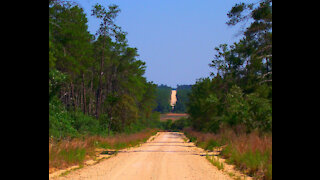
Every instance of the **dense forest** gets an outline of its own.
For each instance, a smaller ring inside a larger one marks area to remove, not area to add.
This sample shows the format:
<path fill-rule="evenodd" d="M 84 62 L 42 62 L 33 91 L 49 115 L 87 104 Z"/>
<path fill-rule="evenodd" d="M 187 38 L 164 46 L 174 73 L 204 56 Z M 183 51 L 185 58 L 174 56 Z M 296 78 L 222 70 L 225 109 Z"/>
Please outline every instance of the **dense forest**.
<path fill-rule="evenodd" d="M 54 137 L 76 136 L 83 134 L 92 134 L 109 135 L 115 132 L 126 132 L 137 131 L 143 128 L 151 126 L 159 119 L 159 114 L 152 111 L 156 106 L 156 96 L 157 86 L 151 82 L 148 82 L 144 76 L 146 65 L 143 61 L 138 59 L 138 52 L 137 48 L 129 47 L 126 38 L 127 33 L 122 31 L 121 27 L 114 23 L 117 16 L 120 11 L 119 7 L 115 5 L 111 5 L 106 8 L 99 4 L 97 4 L 93 7 L 91 15 L 100 20 L 100 26 L 95 35 L 88 33 L 87 17 L 83 10 L 76 3 L 61 1 L 49 1 L 49 136 Z"/>
<path fill-rule="evenodd" d="M 216 54 L 209 65 L 213 70 L 210 77 L 200 79 L 193 85 L 188 97 L 187 107 L 188 119 L 182 119 L 173 123 L 178 124 L 172 127 L 182 129 L 189 139 L 195 143 L 199 147 L 212 151 L 216 147 L 223 147 L 219 155 L 225 159 L 228 164 L 234 164 L 237 169 L 241 170 L 255 179 L 272 180 L 272 0 L 262 0 L 256 3 L 239 3 L 234 5 L 228 13 L 228 18 L 227 25 L 232 26 L 241 23 L 250 22 L 249 26 L 243 30 L 243 38 L 231 45 L 222 44 L 215 48 Z M 207 156 L 208 160 L 219 168 L 222 167 Z"/>
<path fill-rule="evenodd" d="M 111 5 L 106 8 L 98 4 L 93 7 L 92 15 L 101 21 L 99 29 L 94 36 L 88 32 L 86 13 L 76 4 L 63 1 L 49 1 L 49 131 L 50 136 L 57 137 L 87 133 L 102 133 L 122 132 L 140 126 L 152 125 L 158 117 L 158 112 L 165 113 L 172 111 L 169 102 L 172 88 L 165 85 L 156 85 L 147 81 L 144 76 L 146 65 L 142 60 L 137 59 L 138 55 L 137 48 L 127 46 L 126 32 L 113 22 L 121 10 L 115 5 Z M 177 103 L 173 112 L 188 112 L 192 121 L 192 127 L 201 131 L 215 132 L 223 125 L 235 126 L 240 124 L 245 125 L 248 131 L 255 129 L 266 131 L 272 131 L 272 1 L 265 0 L 257 4 L 238 3 L 228 13 L 228 25 L 233 26 L 244 21 L 252 23 L 244 30 L 244 37 L 239 41 L 231 45 L 223 44 L 215 48 L 216 54 L 209 66 L 213 68 L 211 77 L 199 79 L 195 85 L 181 85 L 177 87 Z"/>
<path fill-rule="evenodd" d="M 157 86 L 156 95 L 156 101 L 157 105 L 155 109 L 154 110 L 161 113 L 166 113 L 170 112 L 172 108 L 171 108 L 170 104 L 171 92 L 172 88 L 166 85 L 165 85 L 162 84 Z"/>
<path fill-rule="evenodd" d="M 235 5 L 228 13 L 229 20 L 226 22 L 229 26 L 233 26 L 242 22 L 251 22 L 249 26 L 244 30 L 244 36 L 240 41 L 230 45 L 222 44 L 215 48 L 216 54 L 209 66 L 215 70 L 211 73 L 211 77 L 199 79 L 192 87 L 187 107 L 187 111 L 191 118 L 193 128 L 200 131 L 211 132 L 216 132 L 221 126 L 226 125 L 234 127 L 238 125 L 245 125 L 247 132 L 256 129 L 267 132 L 272 130 L 272 1 L 268 0 L 264 0 L 259 3 L 253 4 L 240 3 Z"/>

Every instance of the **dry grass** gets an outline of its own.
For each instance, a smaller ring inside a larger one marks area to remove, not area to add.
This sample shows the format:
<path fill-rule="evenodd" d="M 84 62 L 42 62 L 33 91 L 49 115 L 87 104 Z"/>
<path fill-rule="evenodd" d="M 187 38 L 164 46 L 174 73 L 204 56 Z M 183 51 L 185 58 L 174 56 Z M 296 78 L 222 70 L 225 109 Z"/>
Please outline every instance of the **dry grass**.
<path fill-rule="evenodd" d="M 166 114 L 160 114 L 160 121 L 165 121 L 169 119 L 171 119 L 173 121 L 177 120 L 181 118 L 187 118 L 188 116 L 188 114 L 182 113 L 168 113 Z"/>
<path fill-rule="evenodd" d="M 75 165 L 83 164 L 85 160 L 94 159 L 96 155 L 95 148 L 102 148 L 108 150 L 112 150 L 116 151 L 121 149 L 138 145 L 140 143 L 144 142 L 151 136 L 155 134 L 159 130 L 153 129 L 148 129 L 141 132 L 128 135 L 124 134 L 119 134 L 114 136 L 106 137 L 96 136 L 92 136 L 84 138 L 75 138 L 71 140 L 66 139 L 58 142 L 51 139 L 49 141 L 49 169 L 63 169 Z"/>
<path fill-rule="evenodd" d="M 185 133 L 190 140 L 194 142 L 198 146 L 207 150 L 211 150 L 215 147 L 223 147 L 221 154 L 225 159 L 226 157 L 228 163 L 233 164 L 238 168 L 247 174 L 254 177 L 256 179 L 272 179 L 272 134 L 259 134 L 258 132 L 254 132 L 246 134 L 241 127 L 238 127 L 233 129 L 229 128 L 225 128 L 220 130 L 217 134 L 211 133 L 203 133 L 195 131 L 191 129 L 184 129 Z"/>
<path fill-rule="evenodd" d="M 256 177 L 256 179 L 272 179 L 272 135 L 259 135 L 256 131 L 247 135 L 243 134 L 232 140 L 228 145 L 222 152 L 223 157 L 227 158 L 229 162 L 236 165 L 240 169 L 244 171 L 248 174 L 252 176 Z"/>

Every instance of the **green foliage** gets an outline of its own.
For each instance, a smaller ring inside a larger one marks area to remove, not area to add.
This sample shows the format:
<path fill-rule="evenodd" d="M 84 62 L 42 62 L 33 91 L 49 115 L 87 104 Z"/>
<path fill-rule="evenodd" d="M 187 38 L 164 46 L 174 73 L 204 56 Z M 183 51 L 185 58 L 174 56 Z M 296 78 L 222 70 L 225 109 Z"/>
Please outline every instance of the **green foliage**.
<path fill-rule="evenodd" d="M 247 94 L 247 99 L 250 109 L 249 108 L 250 115 L 250 117 L 249 115 L 251 121 L 249 121 L 248 126 L 250 126 L 251 129 L 257 129 L 255 128 L 265 131 L 272 131 L 272 105 L 268 99 L 260 97 L 255 93 L 253 93 L 248 95 Z"/>
<path fill-rule="evenodd" d="M 181 118 L 173 122 L 170 128 L 170 129 L 178 131 L 184 130 L 182 129 L 189 127 L 191 124 L 191 122 L 189 118 Z"/>
<path fill-rule="evenodd" d="M 79 111 L 75 111 L 77 112 L 72 112 L 71 114 L 74 120 L 73 126 L 78 132 L 79 133 L 85 135 L 95 135 L 100 133 L 99 130 L 99 121 L 93 117 L 86 115 L 83 112 Z"/>
<path fill-rule="evenodd" d="M 89 33 L 87 24 L 88 20 L 82 8 L 75 3 L 56 1 L 49 1 L 49 107 L 49 121 L 50 136 L 57 137 L 92 135 L 98 134 L 102 136 L 111 135 L 115 133 L 124 132 L 128 133 L 140 131 L 145 128 L 160 125 L 159 116 L 152 111 L 156 106 L 156 85 L 151 82 L 148 82 L 144 76 L 146 66 L 145 62 L 137 59 L 138 55 L 137 49 L 128 46 L 126 36 L 127 33 L 123 32 L 120 27 L 115 24 L 115 20 L 121 10 L 115 5 L 111 5 L 106 8 L 101 5 L 97 4 L 92 8 L 92 15 L 101 21 L 99 30 L 97 31 L 96 36 Z"/>
<path fill-rule="evenodd" d="M 225 120 L 229 125 L 234 126 L 240 124 L 248 124 L 249 109 L 249 105 L 247 101 L 244 98 L 244 96 L 241 88 L 237 86 L 233 86 L 230 91 L 226 96 L 226 104 Z"/>
<path fill-rule="evenodd" d="M 77 136 L 78 134 L 77 130 L 73 127 L 74 119 L 71 115 L 62 104 L 55 96 L 49 103 L 49 136 L 59 138 L 68 136 L 73 137 Z"/>
<path fill-rule="evenodd" d="M 172 125 L 172 121 L 173 120 L 169 119 L 165 122 L 164 127 L 164 129 L 171 130 Z"/>
<path fill-rule="evenodd" d="M 192 124 L 195 129 L 200 130 L 206 132 L 215 132 L 219 129 L 222 124 L 227 124 L 231 126 L 235 126 L 241 124 L 245 125 L 248 131 L 251 131 L 255 129 L 259 129 L 263 131 L 272 131 L 272 108 L 270 100 L 266 98 L 260 96 L 256 93 L 244 94 L 242 89 L 235 85 L 231 88 L 229 93 L 219 98 L 212 90 L 214 90 L 216 86 L 211 87 L 209 79 L 203 79 L 205 80 L 199 81 L 195 84 L 192 92 L 190 95 L 191 100 L 188 105 L 188 112 L 192 120 Z M 208 95 L 205 97 L 200 93 Z"/>
<path fill-rule="evenodd" d="M 187 112 L 190 116 L 192 120 L 192 125 L 195 129 L 205 131 L 216 131 L 219 127 L 219 123 L 220 125 L 221 118 L 218 117 L 219 110 L 221 105 L 219 100 L 220 98 L 216 95 L 214 93 L 214 89 L 212 81 L 208 78 L 203 78 L 205 79 L 199 79 L 196 83 L 196 84 L 192 86 L 192 90 L 190 94 L 189 95 L 189 101 L 187 105 Z"/>
<path fill-rule="evenodd" d="M 185 113 L 186 111 L 186 105 L 188 101 L 188 95 L 191 91 L 191 85 L 178 85 L 177 89 L 177 95 L 176 93 L 177 100 L 176 104 L 173 110 L 172 109 L 171 105 L 170 107 L 171 93 L 173 88 L 170 87 L 165 85 L 158 85 L 156 93 L 156 102 L 157 106 L 153 110 L 162 113 L 167 113 L 171 112 L 176 113 Z"/>
<path fill-rule="evenodd" d="M 210 161 L 209 162 L 215 166 L 220 170 L 223 170 L 224 169 L 224 165 L 222 161 L 221 163 L 215 156 L 210 156 L 206 155 L 206 159 Z"/>
<path fill-rule="evenodd" d="M 170 105 L 171 92 L 172 88 L 165 85 L 161 85 L 157 87 L 156 95 L 156 99 L 157 105 L 154 110 L 161 113 L 166 113 L 171 112 L 171 108 L 172 109 Z"/>
<path fill-rule="evenodd" d="M 59 71 L 55 69 L 49 71 L 49 101 L 53 96 L 57 95 L 57 93 L 65 82 L 66 82 L 67 78 L 67 76 Z"/>
<path fill-rule="evenodd" d="M 178 85 L 176 91 L 177 89 L 177 95 L 176 93 L 177 101 L 173 111 L 175 113 L 186 113 L 187 109 L 186 107 L 189 99 L 188 100 L 188 95 L 191 91 L 191 85 Z"/>
<path fill-rule="evenodd" d="M 157 128 L 158 128 L 169 131 L 182 131 L 183 129 L 191 126 L 191 120 L 188 118 L 180 118 L 180 119 L 173 121 L 171 120 L 173 119 L 168 119 L 165 121 L 163 121 L 157 124 Z"/>
<path fill-rule="evenodd" d="M 248 132 L 258 129 L 259 131 L 272 132 L 272 1 L 264 0 L 257 4 L 238 3 L 228 12 L 229 21 L 226 23 L 231 26 L 250 19 L 253 21 L 244 32 L 244 38 L 232 45 L 222 44 L 215 48 L 216 54 L 209 66 L 215 69 L 211 74 L 212 78 L 203 78 L 198 80 L 192 88 L 187 105 L 187 112 L 190 116 L 192 121 L 192 127 L 199 131 L 208 132 L 217 132 L 221 126 L 228 125 L 232 127 L 239 125 L 245 125 Z"/>
<path fill-rule="evenodd" d="M 211 139 L 207 142 L 206 147 L 205 149 L 210 150 L 211 150 L 212 152 L 213 148 L 221 146 L 221 145 L 218 141 Z"/>
<path fill-rule="evenodd" d="M 77 148 L 75 149 L 67 149 L 69 150 L 62 149 L 58 154 L 59 158 L 64 159 L 66 162 L 71 164 L 76 163 L 83 163 L 85 158 L 86 153 L 86 149 L 82 148 Z"/>

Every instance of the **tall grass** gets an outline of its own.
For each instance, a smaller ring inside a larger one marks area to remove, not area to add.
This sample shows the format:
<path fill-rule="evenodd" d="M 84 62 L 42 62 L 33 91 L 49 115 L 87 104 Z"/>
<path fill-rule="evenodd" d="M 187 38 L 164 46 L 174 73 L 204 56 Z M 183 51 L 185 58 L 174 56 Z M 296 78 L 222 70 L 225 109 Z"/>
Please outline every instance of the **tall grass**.
<path fill-rule="evenodd" d="M 222 157 L 226 158 L 226 162 L 233 164 L 239 169 L 256 179 L 264 179 L 268 180 L 272 179 L 272 134 L 261 134 L 257 132 L 252 132 L 248 134 L 243 131 L 241 127 L 239 128 L 232 129 L 230 128 L 223 128 L 217 134 L 211 133 L 203 133 L 195 131 L 191 129 L 184 129 L 186 136 L 198 146 L 204 149 L 209 150 L 213 150 L 214 147 L 223 147 L 221 153 Z"/>
<path fill-rule="evenodd" d="M 151 136 L 156 134 L 157 129 L 147 129 L 138 133 L 128 134 L 119 134 L 112 136 L 107 137 L 97 136 L 91 136 L 79 138 L 67 139 L 62 140 L 58 141 L 51 139 L 49 139 L 49 168 L 57 168 L 59 169 L 69 167 L 69 166 L 83 164 L 85 160 L 89 159 L 93 159 L 95 156 L 95 149 L 98 148 L 110 149 L 114 150 L 118 150 L 129 147 L 135 146 L 141 143 L 146 141 Z"/>

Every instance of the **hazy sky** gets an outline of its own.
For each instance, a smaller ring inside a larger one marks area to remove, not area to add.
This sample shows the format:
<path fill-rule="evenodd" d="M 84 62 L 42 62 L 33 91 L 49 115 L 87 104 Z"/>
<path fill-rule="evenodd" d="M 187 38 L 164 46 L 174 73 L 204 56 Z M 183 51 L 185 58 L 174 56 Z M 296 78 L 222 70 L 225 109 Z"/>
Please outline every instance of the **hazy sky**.
<path fill-rule="evenodd" d="M 145 61 L 147 66 L 145 76 L 148 81 L 152 81 L 157 84 L 165 84 L 175 88 L 177 84 L 194 84 L 196 79 L 209 76 L 212 70 L 208 65 L 214 56 L 215 52 L 214 48 L 220 44 L 224 43 L 231 44 L 242 38 L 239 35 L 240 26 L 230 27 L 226 26 L 227 14 L 233 5 L 244 1 L 234 0 L 74 0 L 84 9 L 87 14 L 89 30 L 93 35 L 99 27 L 99 21 L 91 16 L 91 12 L 92 6 L 98 3 L 106 7 L 111 4 L 117 4 L 121 10 L 116 20 L 116 24 L 122 27 L 122 30 L 128 33 L 127 37 L 129 46 L 138 48 L 139 59 Z M 247 0 L 243 2 L 256 2 Z"/>

